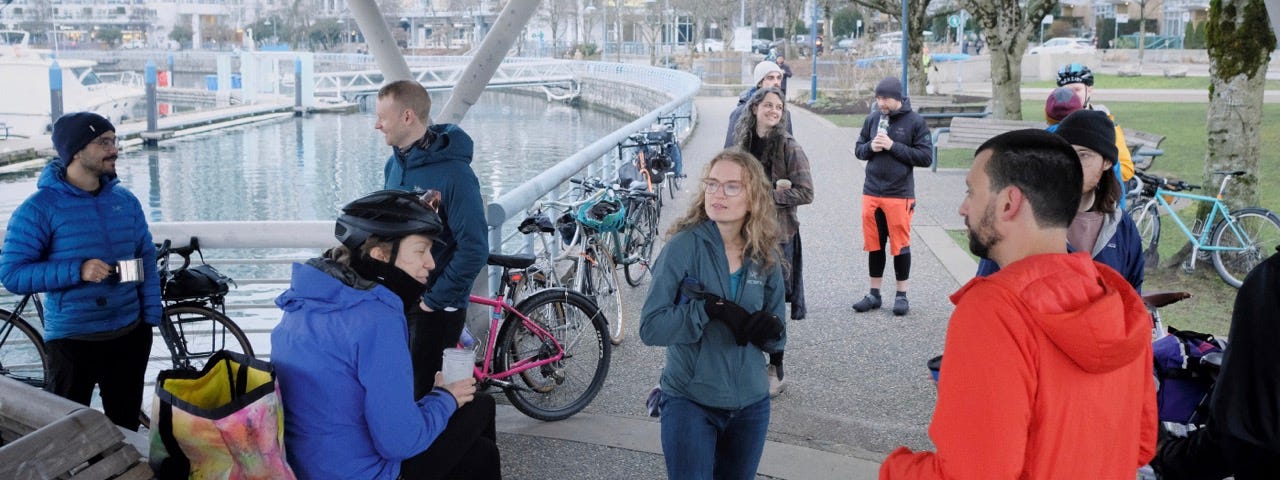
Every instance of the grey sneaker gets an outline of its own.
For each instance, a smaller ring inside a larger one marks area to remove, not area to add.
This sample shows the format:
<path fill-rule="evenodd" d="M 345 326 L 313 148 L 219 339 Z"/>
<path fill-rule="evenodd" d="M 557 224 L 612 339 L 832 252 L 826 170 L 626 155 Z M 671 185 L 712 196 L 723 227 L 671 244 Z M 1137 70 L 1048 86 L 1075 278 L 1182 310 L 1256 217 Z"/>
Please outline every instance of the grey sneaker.
<path fill-rule="evenodd" d="M 852 307 L 855 311 L 860 313 L 875 309 L 879 309 L 881 306 L 881 298 L 879 297 L 868 294 L 862 299 L 853 305 Z"/>
<path fill-rule="evenodd" d="M 909 310 L 909 303 L 906 296 L 896 296 L 894 301 L 893 312 L 894 316 L 903 316 L 907 314 Z"/>

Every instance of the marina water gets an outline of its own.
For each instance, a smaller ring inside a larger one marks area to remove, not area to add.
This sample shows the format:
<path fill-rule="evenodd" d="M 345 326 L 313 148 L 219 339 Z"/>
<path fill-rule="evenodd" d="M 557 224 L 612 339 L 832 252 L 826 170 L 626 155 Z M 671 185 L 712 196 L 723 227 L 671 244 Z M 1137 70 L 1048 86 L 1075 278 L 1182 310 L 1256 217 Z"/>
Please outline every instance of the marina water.
<path fill-rule="evenodd" d="M 139 198 L 150 221 L 305 220 L 332 220 L 342 203 L 382 187 L 384 162 L 392 151 L 374 126 L 373 103 L 370 99 L 359 113 L 314 115 L 233 127 L 162 142 L 159 149 L 130 148 L 121 152 L 116 167 L 122 183 Z M 507 191 L 630 121 L 606 112 L 548 102 L 543 97 L 488 90 L 470 110 L 461 125 L 472 137 L 476 145 L 473 165 L 486 201 Z M 34 190 L 43 162 L 35 162 L 24 167 L 0 172 L 0 220 L 6 224 L 12 211 Z M 446 97 L 433 94 L 433 113 L 442 110 Z"/>

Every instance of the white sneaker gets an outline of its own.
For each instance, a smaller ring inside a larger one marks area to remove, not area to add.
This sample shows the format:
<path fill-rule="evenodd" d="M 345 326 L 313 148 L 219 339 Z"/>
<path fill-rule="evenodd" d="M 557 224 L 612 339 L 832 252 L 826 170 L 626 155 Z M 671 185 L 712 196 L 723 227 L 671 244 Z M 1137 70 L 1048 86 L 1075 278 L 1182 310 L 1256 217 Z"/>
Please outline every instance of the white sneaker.
<path fill-rule="evenodd" d="M 771 398 L 776 396 L 783 392 L 786 388 L 786 383 L 778 378 L 776 366 L 772 365 L 768 365 L 767 369 L 767 373 L 769 381 L 769 395 Z"/>

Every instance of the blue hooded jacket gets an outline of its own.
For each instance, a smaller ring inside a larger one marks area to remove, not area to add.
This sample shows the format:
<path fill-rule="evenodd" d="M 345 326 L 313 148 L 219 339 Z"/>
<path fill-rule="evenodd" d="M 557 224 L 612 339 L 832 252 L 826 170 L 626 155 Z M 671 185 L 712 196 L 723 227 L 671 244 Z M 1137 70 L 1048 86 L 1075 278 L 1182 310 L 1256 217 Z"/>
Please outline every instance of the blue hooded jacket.
<path fill-rule="evenodd" d="M 359 277 L 352 269 L 326 259 L 314 259 L 304 264 L 293 264 L 291 287 L 275 300 L 285 314 L 271 333 L 271 361 L 276 368 L 285 414 L 285 441 L 289 463 L 301 479 L 397 479 L 402 461 L 426 450 L 445 428 L 458 404 L 448 392 L 437 388 L 415 402 L 413 398 L 413 380 L 403 302 L 387 288 Z"/>
<path fill-rule="evenodd" d="M 56 160 L 46 165 L 37 183 L 38 189 L 12 213 L 0 255 L 0 281 L 7 290 L 17 294 L 46 293 L 44 317 L 44 340 L 48 341 L 120 330 L 142 319 L 150 325 L 158 325 L 162 312 L 155 248 L 139 201 L 112 176 L 103 176 L 98 194 L 82 190 L 66 181 L 66 163 Z M 89 259 L 98 259 L 112 265 L 121 260 L 142 259 L 144 281 L 123 284 L 113 277 L 98 283 L 81 281 L 80 266 Z"/>
<path fill-rule="evenodd" d="M 439 237 L 443 241 L 434 243 L 432 252 L 437 264 L 428 281 L 429 289 L 424 296 L 424 302 L 436 312 L 447 307 L 462 309 L 467 306 L 473 282 L 488 260 L 487 225 L 478 181 L 471 167 L 473 148 L 473 141 L 459 126 L 452 124 L 436 124 L 428 127 L 435 138 L 425 149 L 416 144 L 402 155 L 395 146 L 384 168 L 385 178 L 384 188 L 420 192 L 431 189 L 441 192 L 440 215 L 446 227 Z"/>
<path fill-rule="evenodd" d="M 675 234 L 663 248 L 653 267 L 653 280 L 643 308 L 639 334 L 646 345 L 667 347 L 666 364 L 660 383 L 663 392 L 684 398 L 708 407 L 736 410 L 764 400 L 768 395 L 768 381 L 765 372 L 765 358 L 761 352 L 782 352 L 786 342 L 785 321 L 782 337 L 761 347 L 750 343 L 744 346 L 737 345 L 731 329 L 724 322 L 710 320 L 704 311 L 705 299 L 676 304 L 680 284 L 685 277 L 698 278 L 708 292 L 735 302 L 749 312 L 764 310 L 785 319 L 785 288 L 780 264 L 765 270 L 746 259 L 740 269 L 744 273 L 736 290 L 737 297 L 731 296 L 730 273 L 722 239 L 714 222 L 707 221 Z"/>
<path fill-rule="evenodd" d="M 1141 238 L 1131 217 L 1120 209 L 1105 217 L 1091 256 L 1094 260 L 1110 267 L 1123 276 L 1136 291 L 1141 292 L 1144 279 L 1145 260 L 1143 255 Z M 984 258 L 979 261 L 979 268 L 976 276 L 985 277 L 999 271 L 1000 267 L 993 261 Z M 1069 251 L 1076 251 L 1069 246 Z"/>

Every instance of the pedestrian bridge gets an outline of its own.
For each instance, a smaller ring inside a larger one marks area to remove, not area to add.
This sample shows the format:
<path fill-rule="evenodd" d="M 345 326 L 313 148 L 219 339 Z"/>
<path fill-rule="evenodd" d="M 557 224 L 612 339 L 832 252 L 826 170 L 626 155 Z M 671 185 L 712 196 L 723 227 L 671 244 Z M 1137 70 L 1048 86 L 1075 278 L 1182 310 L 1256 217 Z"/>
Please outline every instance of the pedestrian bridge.
<path fill-rule="evenodd" d="M 487 88 L 541 87 L 549 101 L 572 99 L 580 93 L 580 86 L 577 78 L 566 61 L 513 60 L 502 63 L 488 83 Z M 368 69 L 322 72 L 315 73 L 315 97 L 339 97 L 349 101 L 374 94 L 384 82 L 383 73 L 372 65 Z M 463 76 L 469 57 L 456 57 L 456 59 L 434 57 L 431 65 L 411 64 L 410 68 L 414 80 L 420 83 L 430 91 L 447 91 L 465 80 Z"/>

